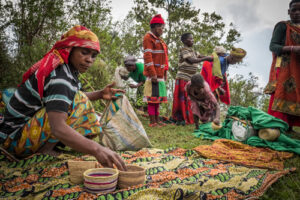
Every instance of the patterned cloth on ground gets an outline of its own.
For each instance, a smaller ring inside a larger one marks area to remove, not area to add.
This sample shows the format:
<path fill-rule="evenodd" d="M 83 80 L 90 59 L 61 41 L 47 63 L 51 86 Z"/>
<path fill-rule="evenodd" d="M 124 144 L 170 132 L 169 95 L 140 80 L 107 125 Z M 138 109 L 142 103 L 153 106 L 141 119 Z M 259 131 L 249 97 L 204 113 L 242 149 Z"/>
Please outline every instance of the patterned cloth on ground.
<path fill-rule="evenodd" d="M 146 180 L 145 184 L 130 188 L 116 191 L 108 194 L 99 194 L 95 195 L 84 192 L 83 185 L 75 185 L 69 182 L 69 172 L 66 164 L 67 160 L 73 159 L 80 160 L 94 160 L 94 157 L 76 155 L 64 154 L 56 158 L 48 155 L 34 155 L 27 159 L 16 162 L 9 162 L 4 155 L 0 155 L 0 175 L 1 179 L 0 186 L 0 199 L 41 199 L 45 200 L 56 199 L 101 199 L 105 200 L 124 199 L 144 200 L 151 199 L 200 199 L 238 199 L 256 199 L 263 194 L 270 185 L 278 180 L 280 177 L 289 173 L 291 169 L 286 169 L 279 171 L 271 171 L 267 169 L 253 168 L 238 165 L 228 162 L 201 158 L 195 151 L 178 148 L 171 148 L 166 150 L 156 149 L 144 149 L 137 152 L 122 152 L 121 155 L 126 163 L 135 164 L 146 168 Z"/>
<path fill-rule="evenodd" d="M 282 152 L 274 151 L 269 149 L 252 147 L 248 145 L 235 141 L 224 139 L 220 139 L 214 141 L 212 145 L 202 145 L 193 149 L 199 154 L 207 158 L 221 160 L 243 165 L 279 170 L 283 170 L 284 166 L 283 160 L 292 157 L 294 153 Z"/>

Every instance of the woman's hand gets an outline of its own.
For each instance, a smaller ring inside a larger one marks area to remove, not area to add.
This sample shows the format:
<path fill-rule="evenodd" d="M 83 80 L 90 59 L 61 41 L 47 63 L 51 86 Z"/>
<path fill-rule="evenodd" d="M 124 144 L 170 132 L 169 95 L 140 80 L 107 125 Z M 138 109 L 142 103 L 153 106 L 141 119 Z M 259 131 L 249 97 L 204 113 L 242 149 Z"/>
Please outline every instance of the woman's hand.
<path fill-rule="evenodd" d="M 108 148 L 104 147 L 100 145 L 97 151 L 95 151 L 93 156 L 95 156 L 95 157 L 103 167 L 106 167 L 113 168 L 113 163 L 119 170 L 123 171 L 125 171 L 127 170 L 124 162 L 120 156 L 115 152 L 111 150 Z"/>
<path fill-rule="evenodd" d="M 113 87 L 115 86 L 115 82 L 112 83 L 106 86 L 105 87 L 104 89 L 100 91 L 100 98 L 106 100 L 114 100 L 118 98 L 118 97 L 115 96 L 116 93 L 125 93 L 125 91 L 121 89 L 114 89 Z"/>
<path fill-rule="evenodd" d="M 116 153 L 107 148 L 102 146 L 94 141 L 87 138 L 83 136 L 71 127 L 65 123 L 68 117 L 67 113 L 62 112 L 50 111 L 48 114 L 49 122 L 51 129 L 51 133 L 60 141 L 67 146 L 68 146 L 76 151 L 95 156 L 96 158 L 103 166 L 112 168 L 114 164 L 118 169 L 122 170 L 126 170 L 125 164 L 121 157 Z"/>
<path fill-rule="evenodd" d="M 157 83 L 158 82 L 157 77 L 158 76 L 153 76 L 155 77 L 151 77 L 151 81 L 154 83 Z"/>
<path fill-rule="evenodd" d="M 129 87 L 132 88 L 138 88 L 139 87 L 138 83 L 137 85 L 133 84 L 129 84 Z"/>
<path fill-rule="evenodd" d="M 297 53 L 295 54 L 300 54 L 300 46 L 292 46 L 292 52 Z"/>
<path fill-rule="evenodd" d="M 218 88 L 219 92 L 220 95 L 224 95 L 226 93 L 224 89 L 220 87 Z"/>
<path fill-rule="evenodd" d="M 213 120 L 213 123 L 217 124 L 215 125 L 220 125 L 220 120 L 217 118 Z"/>

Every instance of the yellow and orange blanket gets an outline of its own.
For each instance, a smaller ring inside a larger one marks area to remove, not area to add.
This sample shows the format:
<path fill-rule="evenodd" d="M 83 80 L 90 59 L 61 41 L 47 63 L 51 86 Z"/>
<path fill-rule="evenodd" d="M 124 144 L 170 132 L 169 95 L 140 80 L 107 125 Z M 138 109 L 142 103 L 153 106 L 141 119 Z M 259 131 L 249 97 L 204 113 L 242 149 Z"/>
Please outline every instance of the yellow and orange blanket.
<path fill-rule="evenodd" d="M 56 157 L 39 154 L 18 162 L 9 161 L 6 156 L 0 154 L 0 199 L 41 199 L 45 200 L 60 199 L 99 199 L 101 200 L 128 199 L 142 200 L 153 199 L 236 199 L 257 198 L 263 194 L 271 184 L 277 181 L 280 177 L 289 173 L 292 169 L 283 169 L 279 162 L 283 162 L 282 159 L 289 157 L 291 153 L 281 153 L 282 157 L 274 152 L 273 159 L 269 161 L 267 166 L 256 165 L 253 161 L 254 157 L 251 157 L 251 163 L 238 163 L 243 165 L 234 164 L 234 146 L 227 141 L 219 144 L 230 146 L 232 150 L 227 152 L 231 160 L 215 160 L 222 157 L 217 157 L 219 149 L 209 152 L 207 146 L 200 146 L 192 150 L 188 150 L 180 148 L 171 148 L 163 150 L 159 149 L 145 149 L 135 152 L 120 152 L 120 154 L 127 163 L 135 164 L 146 168 L 146 179 L 145 184 L 130 188 L 116 191 L 112 193 L 93 195 L 85 192 L 83 185 L 78 185 L 72 184 L 69 180 L 69 171 L 66 163 L 68 159 L 95 160 L 90 156 L 74 155 L 66 153 Z M 272 155 L 270 151 L 261 149 L 260 154 L 256 154 L 259 158 Z M 215 159 L 209 159 L 199 156 L 204 153 L 208 158 L 210 153 L 215 156 Z M 251 147 L 246 146 L 245 151 L 253 151 L 255 147 Z M 270 170 L 274 165 L 276 170 Z M 247 168 L 245 165 L 252 166 Z M 243 162 L 247 162 L 246 158 Z"/>

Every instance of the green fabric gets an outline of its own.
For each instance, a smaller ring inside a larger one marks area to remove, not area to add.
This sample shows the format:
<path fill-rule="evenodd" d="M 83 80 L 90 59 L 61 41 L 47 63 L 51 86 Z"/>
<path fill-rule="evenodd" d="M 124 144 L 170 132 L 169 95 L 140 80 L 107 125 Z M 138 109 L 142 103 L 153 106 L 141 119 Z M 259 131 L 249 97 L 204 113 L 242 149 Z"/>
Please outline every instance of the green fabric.
<path fill-rule="evenodd" d="M 217 52 L 214 52 L 212 53 L 213 57 L 213 65 L 212 72 L 213 76 L 219 77 L 219 78 L 223 79 L 223 78 L 221 70 L 221 66 L 219 58 L 217 54 L 215 53 Z"/>
<path fill-rule="evenodd" d="M 287 27 L 285 23 L 281 22 L 279 22 L 275 27 L 273 31 L 272 38 L 270 44 L 270 50 L 276 54 L 276 55 L 280 56 L 282 52 L 282 50 L 285 44 L 286 38 L 286 31 Z"/>
<path fill-rule="evenodd" d="M 234 116 L 239 118 L 239 119 L 252 121 L 251 122 L 254 129 L 257 130 L 264 128 L 279 128 L 281 133 L 280 137 L 276 141 L 272 142 L 262 139 L 257 136 L 253 136 L 247 139 L 244 143 L 252 146 L 267 147 L 275 150 L 282 151 L 287 151 L 296 153 L 300 155 L 300 140 L 296 140 L 290 138 L 284 134 L 288 130 L 288 125 L 287 123 L 264 112 L 255 108 L 251 107 L 246 108 L 238 106 L 231 106 L 228 110 L 227 116 L 225 120 L 222 125 L 222 129 L 214 131 L 211 127 L 211 123 L 202 124 L 199 129 L 194 131 L 194 136 L 199 137 L 206 139 L 214 140 L 224 138 L 228 139 L 235 140 L 235 139 L 231 131 L 233 120 L 228 116 Z"/>
<path fill-rule="evenodd" d="M 161 81 L 157 82 L 159 83 L 159 97 L 166 97 L 167 95 L 166 87 L 165 82 L 166 81 Z"/>
<path fill-rule="evenodd" d="M 146 78 L 143 74 L 144 68 L 144 64 L 142 63 L 136 63 L 136 70 L 134 72 L 130 72 L 129 75 L 129 77 L 133 79 L 134 81 L 138 83 L 143 82 L 145 82 Z"/>

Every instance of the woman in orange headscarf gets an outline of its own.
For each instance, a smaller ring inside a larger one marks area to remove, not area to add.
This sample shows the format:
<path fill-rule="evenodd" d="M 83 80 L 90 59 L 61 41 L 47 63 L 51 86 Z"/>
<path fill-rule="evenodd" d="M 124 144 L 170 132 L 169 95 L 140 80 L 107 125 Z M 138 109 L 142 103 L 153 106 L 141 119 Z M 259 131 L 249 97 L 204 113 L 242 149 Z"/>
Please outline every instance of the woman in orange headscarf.
<path fill-rule="evenodd" d="M 120 156 L 112 151 L 85 137 L 93 137 L 101 132 L 101 128 L 95 112 L 89 100 L 105 99 L 109 100 L 115 98 L 114 93 L 124 91 L 111 88 L 114 84 L 107 85 L 103 90 L 87 93 L 80 92 L 81 85 L 78 79 L 78 74 L 83 73 L 93 64 L 97 56 L 100 52 L 100 46 L 97 36 L 87 28 L 77 25 L 72 28 L 66 33 L 62 37 L 44 57 L 30 68 L 23 76 L 23 81 L 10 100 L 6 107 L 6 111 L 4 115 L 4 122 L 0 124 L 0 143 L 10 152 L 18 156 L 25 156 L 36 152 L 56 155 L 54 148 L 59 141 L 77 151 L 93 155 L 103 166 L 112 167 L 114 163 L 119 169 L 124 170 L 125 166 Z"/>

